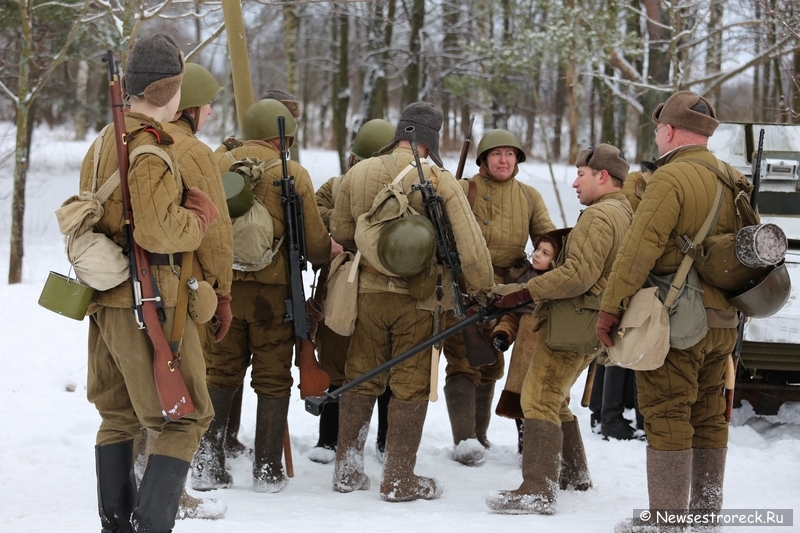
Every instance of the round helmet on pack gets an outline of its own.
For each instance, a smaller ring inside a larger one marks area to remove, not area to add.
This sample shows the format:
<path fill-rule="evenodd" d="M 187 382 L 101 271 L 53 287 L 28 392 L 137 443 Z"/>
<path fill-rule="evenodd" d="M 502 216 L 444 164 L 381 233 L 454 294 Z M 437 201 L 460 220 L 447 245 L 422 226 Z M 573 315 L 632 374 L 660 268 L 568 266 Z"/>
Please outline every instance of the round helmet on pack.
<path fill-rule="evenodd" d="M 505 146 L 510 146 L 517 149 L 517 162 L 521 163 L 526 160 L 526 156 L 519 141 L 515 135 L 509 131 L 504 129 L 494 129 L 485 134 L 481 139 L 478 145 L 477 152 L 476 164 L 480 166 L 484 153 L 494 148 Z"/>
<path fill-rule="evenodd" d="M 781 310 L 788 300 L 791 293 L 791 280 L 784 261 L 776 267 L 754 287 L 739 295 L 728 299 L 733 305 L 747 316 L 754 318 L 767 318 Z"/>
<path fill-rule="evenodd" d="M 394 137 L 396 128 L 387 121 L 382 119 L 374 119 L 364 123 L 355 136 L 351 151 L 360 161 L 374 156 L 383 147 L 390 143 Z"/>
<path fill-rule="evenodd" d="M 181 95 L 178 112 L 188 108 L 201 107 L 212 102 L 213 100 L 222 89 L 212 74 L 204 67 L 198 64 L 188 62 L 185 66 L 185 71 L 181 86 Z"/>
<path fill-rule="evenodd" d="M 383 266 L 388 270 L 399 276 L 408 277 L 418 274 L 423 271 L 430 262 L 436 250 L 436 240 L 433 225 L 427 218 L 421 215 L 410 215 L 393 220 L 386 224 L 380 231 L 377 246 L 377 255 Z"/>
<path fill-rule="evenodd" d="M 268 99 L 261 100 L 251 105 L 247 110 L 243 119 L 242 132 L 244 140 L 269 140 L 279 137 L 277 118 L 279 116 L 285 116 L 285 133 L 287 137 L 293 137 L 297 131 L 297 123 L 284 104 L 275 100 Z"/>

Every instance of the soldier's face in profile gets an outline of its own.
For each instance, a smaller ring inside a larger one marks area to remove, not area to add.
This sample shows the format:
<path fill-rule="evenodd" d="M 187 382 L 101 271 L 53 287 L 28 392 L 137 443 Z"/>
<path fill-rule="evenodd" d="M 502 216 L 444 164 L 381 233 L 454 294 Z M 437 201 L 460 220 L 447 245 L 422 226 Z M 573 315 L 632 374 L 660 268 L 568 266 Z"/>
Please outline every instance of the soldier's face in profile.
<path fill-rule="evenodd" d="M 517 161 L 517 148 L 507 146 L 491 149 L 486 156 L 487 168 L 496 181 L 505 181 L 512 177 Z"/>
<path fill-rule="evenodd" d="M 579 201 L 583 205 L 589 205 L 598 197 L 599 178 L 602 171 L 597 171 L 588 166 L 580 166 L 578 170 L 577 176 L 572 186 L 576 189 Z"/>
<path fill-rule="evenodd" d="M 196 121 L 196 129 L 198 132 L 201 131 L 207 117 L 212 113 L 211 104 L 209 103 L 199 108 L 198 115 Z"/>

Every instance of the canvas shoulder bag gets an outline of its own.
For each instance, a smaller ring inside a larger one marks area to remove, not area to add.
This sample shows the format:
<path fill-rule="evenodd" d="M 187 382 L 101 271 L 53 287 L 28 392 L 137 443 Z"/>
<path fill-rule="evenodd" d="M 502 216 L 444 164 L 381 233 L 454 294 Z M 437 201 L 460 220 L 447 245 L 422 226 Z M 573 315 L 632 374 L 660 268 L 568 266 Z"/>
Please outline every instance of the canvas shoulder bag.
<path fill-rule="evenodd" d="M 608 349 L 608 357 L 615 365 L 641 371 L 653 370 L 661 367 L 671 346 L 680 349 L 692 347 L 704 337 L 708 328 L 698 277 L 693 267 L 690 255 L 685 255 L 676 273 L 668 276 L 649 275 L 644 286 L 632 296 L 619 324 L 610 334 L 615 344 Z M 693 241 L 686 239 L 687 246 L 705 239 L 718 216 L 725 186 L 718 182 L 713 206 Z"/>

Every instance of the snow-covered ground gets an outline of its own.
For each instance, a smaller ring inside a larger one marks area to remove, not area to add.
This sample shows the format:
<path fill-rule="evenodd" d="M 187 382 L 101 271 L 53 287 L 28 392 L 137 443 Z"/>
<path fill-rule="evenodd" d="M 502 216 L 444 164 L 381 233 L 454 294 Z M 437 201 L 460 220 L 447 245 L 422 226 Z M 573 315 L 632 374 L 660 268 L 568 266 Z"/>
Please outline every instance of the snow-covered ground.
<path fill-rule="evenodd" d="M 53 211 L 76 190 L 79 165 L 91 141 L 71 142 L 69 132 L 37 129 L 28 178 L 23 284 L 7 285 L 13 159 L 7 155 L 13 150 L 14 124 L 0 123 L 0 339 L 2 367 L 0 380 L 0 530 L 6 532 L 83 532 L 99 530 L 94 462 L 94 438 L 100 417 L 86 399 L 87 322 L 74 321 L 49 312 L 36 303 L 49 270 L 67 273 L 68 267 Z M 178 521 L 175 532 L 366 531 L 469 532 L 473 531 L 612 532 L 614 523 L 647 505 L 644 442 L 605 441 L 589 431 L 589 411 L 572 402 L 584 436 L 594 488 L 585 493 L 561 492 L 557 514 L 550 516 L 509 516 L 490 513 L 483 500 L 490 490 L 516 488 L 521 481 L 514 422 L 495 417 L 488 433 L 493 446 L 484 465 L 466 468 L 451 459 L 452 440 L 446 408 L 443 399 L 429 406 L 416 472 L 437 477 L 446 488 L 438 500 L 393 504 L 381 501 L 377 489 L 381 466 L 374 454 L 375 420 L 372 425 L 366 453 L 366 471 L 373 481 L 372 490 L 339 495 L 330 488 L 333 466 L 311 463 L 307 454 L 316 442 L 318 419 L 306 413 L 298 395 L 292 400 L 289 416 L 295 475 L 280 494 L 254 493 L 248 459 L 240 458 L 230 463 L 234 487 L 205 494 L 225 501 L 229 511 L 220 521 Z M 792 404 L 773 417 L 757 417 L 748 406 L 735 411 L 731 429 L 725 487 L 725 509 L 792 509 L 800 500 L 800 405 Z M 556 225 L 562 225 L 548 168 L 540 163 L 523 163 L 519 178 L 542 191 Z M 305 150 L 300 157 L 318 186 L 339 171 L 333 151 Z M 575 169 L 561 164 L 553 169 L 570 226 L 581 208 L 571 187 Z M 241 440 L 251 446 L 254 438 L 255 395 L 248 389 L 244 401 Z M 581 398 L 584 382 L 582 376 L 573 388 L 572 399 Z M 774 530 L 757 526 L 742 530 L 748 532 Z M 476 171 L 473 159 L 464 173 L 469 175 Z M 454 158 L 444 158 L 448 168 L 456 167 Z"/>

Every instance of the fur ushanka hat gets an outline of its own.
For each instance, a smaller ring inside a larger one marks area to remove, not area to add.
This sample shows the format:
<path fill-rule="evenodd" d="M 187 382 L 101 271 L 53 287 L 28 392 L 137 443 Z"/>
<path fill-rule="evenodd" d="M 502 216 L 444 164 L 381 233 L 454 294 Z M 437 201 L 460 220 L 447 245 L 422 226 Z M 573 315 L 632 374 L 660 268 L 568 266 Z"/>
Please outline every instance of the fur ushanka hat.
<path fill-rule="evenodd" d="M 587 149 L 581 150 L 578 154 L 576 160 L 576 167 L 587 166 L 595 170 L 606 170 L 611 176 L 624 182 L 629 172 L 630 166 L 621 154 L 618 148 L 610 144 L 605 143 Z"/>
<path fill-rule="evenodd" d="M 171 36 L 163 34 L 157 34 L 140 39 L 134 44 L 127 61 L 125 74 L 121 80 L 126 94 L 142 98 L 154 106 L 162 107 L 168 104 L 180 88 L 184 72 L 184 57 L 177 44 Z"/>
<path fill-rule="evenodd" d="M 709 137 L 713 134 L 719 124 L 714 110 L 710 102 L 706 99 L 689 91 L 681 91 L 674 94 L 665 102 L 659 105 L 654 111 L 652 117 L 655 123 L 668 124 L 676 128 L 691 131 Z"/>

